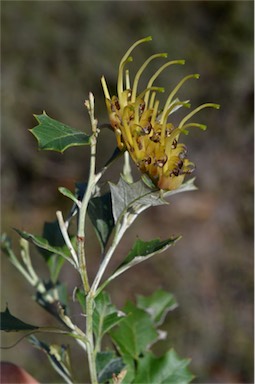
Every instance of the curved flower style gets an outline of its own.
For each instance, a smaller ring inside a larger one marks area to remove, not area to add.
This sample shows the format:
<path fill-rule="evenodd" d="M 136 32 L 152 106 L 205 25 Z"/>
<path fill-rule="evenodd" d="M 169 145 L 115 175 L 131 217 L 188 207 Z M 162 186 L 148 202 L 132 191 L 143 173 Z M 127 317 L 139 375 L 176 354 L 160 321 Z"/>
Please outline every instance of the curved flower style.
<path fill-rule="evenodd" d="M 164 92 L 164 88 L 156 87 L 153 84 L 162 71 L 170 65 L 179 64 L 185 64 L 184 60 L 169 61 L 160 67 L 150 79 L 145 89 L 140 93 L 137 92 L 139 80 L 143 72 L 150 62 L 157 58 L 166 58 L 168 54 L 162 53 L 153 55 L 147 59 L 135 75 L 132 88 L 130 82 L 129 71 L 124 69 L 127 63 L 132 61 L 130 54 L 136 46 L 144 42 L 150 41 L 152 37 L 147 37 L 136 42 L 132 45 L 123 57 L 119 65 L 117 88 L 117 96 L 110 97 L 107 85 L 104 77 L 101 79 L 111 126 L 114 129 L 119 149 L 123 151 L 127 149 L 131 157 L 142 173 L 146 173 L 158 188 L 166 190 L 173 190 L 178 188 L 182 183 L 186 174 L 190 174 L 194 170 L 195 166 L 187 157 L 187 149 L 185 145 L 179 142 L 179 137 L 181 133 L 188 133 L 187 129 L 191 127 L 198 127 L 205 131 L 206 126 L 202 124 L 191 122 L 187 123 L 190 118 L 203 108 L 210 107 L 219 108 L 219 104 L 207 103 L 198 107 L 184 117 L 176 128 L 168 119 L 169 115 L 181 107 L 190 107 L 189 101 L 181 101 L 177 98 L 174 98 L 180 87 L 188 80 L 194 78 L 199 78 L 199 74 L 194 74 L 184 77 L 169 94 L 163 109 L 159 110 L 159 100 L 156 99 L 157 92 Z"/>

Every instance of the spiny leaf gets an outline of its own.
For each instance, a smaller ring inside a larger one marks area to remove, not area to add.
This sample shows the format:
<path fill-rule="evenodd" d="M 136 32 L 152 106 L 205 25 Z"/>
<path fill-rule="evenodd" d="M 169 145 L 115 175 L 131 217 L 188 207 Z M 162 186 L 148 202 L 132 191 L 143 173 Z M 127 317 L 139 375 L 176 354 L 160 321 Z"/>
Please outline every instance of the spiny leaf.
<path fill-rule="evenodd" d="M 187 368 L 190 362 L 190 359 L 180 359 L 176 352 L 172 349 L 160 357 L 156 357 L 152 352 L 146 352 L 143 356 L 139 358 L 138 363 L 137 373 L 135 378 L 134 383 L 140 383 L 175 384 L 188 384 L 193 380 L 194 376 Z"/>
<path fill-rule="evenodd" d="M 26 323 L 10 314 L 8 307 L 6 307 L 5 311 L 0 313 L 0 320 L 1 330 L 8 332 L 15 331 L 19 331 L 34 330 L 39 328 L 40 327 L 36 326 Z"/>
<path fill-rule="evenodd" d="M 142 180 L 136 182 L 131 184 L 128 183 L 121 177 L 117 185 L 110 183 L 110 186 L 112 198 L 113 214 L 116 223 L 119 218 L 123 212 L 127 211 L 128 208 L 134 208 L 135 205 L 143 206 L 160 205 L 167 203 L 163 201 L 160 196 L 156 196 L 151 193 L 154 192 L 144 184 Z"/>
<path fill-rule="evenodd" d="M 142 240 L 138 239 L 135 243 L 133 247 L 124 261 L 110 277 L 108 280 L 110 281 L 112 280 L 130 268 L 137 264 L 150 258 L 156 254 L 160 253 L 164 251 L 177 242 L 182 236 L 174 237 L 161 241 L 160 239 L 156 239 L 146 242 Z"/>
<path fill-rule="evenodd" d="M 118 328 L 110 332 L 111 336 L 119 351 L 121 355 L 130 355 L 133 359 L 138 360 L 140 354 L 144 352 L 153 343 L 158 339 L 158 334 L 155 328 L 152 323 L 150 316 L 145 311 L 138 308 L 132 303 L 128 302 L 122 310 L 128 315 L 119 323 Z"/>
<path fill-rule="evenodd" d="M 168 311 L 175 309 L 178 305 L 174 295 L 161 289 L 156 290 L 151 296 L 147 296 L 147 297 L 140 295 L 137 296 L 137 306 L 142 309 L 146 310 L 150 315 L 155 325 L 158 326 L 162 324 Z"/>
<path fill-rule="evenodd" d="M 99 339 L 100 344 L 102 337 L 121 321 L 124 319 L 123 314 L 120 313 L 111 302 L 109 294 L 105 292 L 101 292 L 96 298 L 95 303 L 95 308 L 93 314 L 93 327 L 96 339 Z"/>
<path fill-rule="evenodd" d="M 156 239 L 149 241 L 144 241 L 140 239 L 137 240 L 129 253 L 127 257 L 124 261 L 121 266 L 128 264 L 132 262 L 138 263 L 140 260 L 140 258 L 147 258 L 153 256 L 154 254 L 162 252 L 175 243 L 180 237 L 171 237 L 171 238 L 164 240 Z"/>
<path fill-rule="evenodd" d="M 159 190 L 156 188 L 153 189 L 144 183 L 142 179 L 134 183 L 128 183 L 121 177 L 117 184 L 109 183 L 112 197 L 113 214 L 115 222 L 115 224 L 118 220 L 124 213 L 129 212 L 133 214 L 133 215 L 137 215 L 146 209 L 151 206 L 155 206 L 167 204 L 169 203 L 164 199 L 180 192 L 195 190 L 194 179 L 192 179 L 181 185 L 178 189 L 171 191 L 167 191 Z"/>
<path fill-rule="evenodd" d="M 90 136 L 82 132 L 75 130 L 69 126 L 51 118 L 44 112 L 40 115 L 34 115 L 39 124 L 29 131 L 36 137 L 39 145 L 39 149 L 46 150 L 51 150 L 59 152 L 63 152 L 70 147 L 74 146 L 89 145 L 90 143 Z"/>

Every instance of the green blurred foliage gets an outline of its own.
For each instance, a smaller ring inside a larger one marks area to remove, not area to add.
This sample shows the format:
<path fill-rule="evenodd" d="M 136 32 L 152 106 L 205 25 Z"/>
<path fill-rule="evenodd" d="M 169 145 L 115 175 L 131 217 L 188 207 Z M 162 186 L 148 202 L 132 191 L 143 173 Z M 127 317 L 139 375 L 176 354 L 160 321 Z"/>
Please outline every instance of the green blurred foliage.
<path fill-rule="evenodd" d="M 113 282 L 110 289 L 115 304 L 120 305 L 136 293 L 149 294 L 160 286 L 174 293 L 181 307 L 167 318 L 168 339 L 160 344 L 161 351 L 173 346 L 180 355 L 192 358 L 192 370 L 196 375 L 196 383 L 252 383 L 253 353 L 252 341 L 253 329 L 253 132 L 253 2 L 249 1 L 55 1 L 2 1 L 2 229 L 10 233 L 13 226 L 39 234 L 44 222 L 53 220 L 56 209 L 67 211 L 69 202 L 56 191 L 60 185 L 73 190 L 75 181 L 86 178 L 88 170 L 88 151 L 86 147 L 69 149 L 64 155 L 46 152 L 38 153 L 36 142 L 28 130 L 37 124 L 32 114 L 40 114 L 44 109 L 52 117 L 77 129 L 89 131 L 89 119 L 83 104 L 90 90 L 94 93 L 96 100 L 96 111 L 100 124 L 108 121 L 99 77 L 104 74 L 111 90 L 115 90 L 117 69 L 120 58 L 133 42 L 148 35 L 153 35 L 153 41 L 135 50 L 133 69 L 137 68 L 150 55 L 157 52 L 168 52 L 170 59 L 186 59 L 186 65 L 164 71 L 158 82 L 170 89 L 184 76 L 191 73 L 201 73 L 199 82 L 187 83 L 180 94 L 192 101 L 192 107 L 208 101 L 221 103 L 221 111 L 208 110 L 201 112 L 199 120 L 209 126 L 208 132 L 194 131 L 185 139 L 189 145 L 189 156 L 197 165 L 196 175 L 199 191 L 172 197 L 168 208 L 155 207 L 145 213 L 128 233 L 119 249 L 115 266 L 124 258 L 137 234 L 146 241 L 156 237 L 166 238 L 173 234 L 182 234 L 183 238 L 174 248 L 130 272 Z M 28 299 L 32 291 L 3 259 L 2 266 L 2 307 L 7 300 L 13 313 L 19 317 L 28 311 L 34 315 L 34 323 L 49 323 L 51 318 Z M 24 366 L 42 382 L 60 382 L 48 366 L 41 363 L 41 354 L 24 341 L 18 347 L 1 353 L 3 357 Z M 103 131 L 99 144 L 99 167 L 108 159 L 115 146 L 115 139 L 111 131 Z M 73 357 L 79 379 L 85 370 L 83 357 L 75 349 Z M 80 282 L 66 267 L 61 274 L 70 287 Z M 89 259 L 90 273 L 94 273 L 100 260 L 94 256 Z M 90 252 L 93 256 L 99 249 L 91 232 Z M 39 256 L 34 255 L 35 263 L 46 277 L 46 271 Z M 120 168 L 115 166 L 109 175 L 116 180 Z M 4 344 L 10 344 L 10 338 L 4 337 Z"/>

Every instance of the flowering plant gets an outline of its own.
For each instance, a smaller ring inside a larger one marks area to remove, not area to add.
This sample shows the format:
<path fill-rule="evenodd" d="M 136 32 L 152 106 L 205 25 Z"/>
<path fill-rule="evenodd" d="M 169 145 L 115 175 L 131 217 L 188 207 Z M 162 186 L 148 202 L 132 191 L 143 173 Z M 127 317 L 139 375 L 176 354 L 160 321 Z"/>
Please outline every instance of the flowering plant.
<path fill-rule="evenodd" d="M 179 142 L 179 137 L 181 133 L 187 134 L 190 127 L 198 127 L 204 130 L 207 129 L 205 125 L 193 122 L 187 123 L 197 112 L 204 108 L 209 107 L 219 108 L 217 104 L 207 103 L 198 107 L 183 118 L 177 127 L 174 127 L 173 123 L 168 122 L 169 115 L 182 107 L 190 107 L 189 101 L 181 101 L 177 98 L 174 98 L 181 86 L 188 80 L 193 78 L 198 79 L 200 75 L 196 74 L 189 75 L 183 78 L 170 93 L 165 104 L 163 109 L 159 109 L 159 101 L 156 97 L 157 92 L 163 92 L 164 88 L 152 86 L 155 81 L 163 70 L 169 66 L 175 64 L 184 64 L 185 60 L 180 60 L 170 61 L 161 66 L 150 79 L 145 89 L 137 95 L 138 83 L 142 74 L 150 62 L 157 58 L 167 58 L 167 53 L 155 54 L 148 58 L 138 71 L 134 79 L 133 86 L 130 83 L 129 71 L 126 69 L 124 77 L 124 69 L 127 63 L 133 60 L 130 54 L 136 46 L 144 42 L 151 40 L 151 36 L 135 42 L 123 57 L 120 63 L 119 68 L 117 87 L 117 96 L 110 97 L 107 85 L 104 77 L 102 77 L 102 84 L 106 100 L 106 104 L 111 125 L 115 132 L 119 149 L 123 151 L 127 149 L 132 159 L 137 165 L 141 172 L 147 174 L 157 187 L 164 190 L 170 190 L 177 189 L 182 183 L 186 174 L 192 173 L 194 169 L 194 164 L 187 157 L 187 149 L 185 145 Z"/>
<path fill-rule="evenodd" d="M 184 64 L 183 60 L 170 61 L 161 66 L 150 79 L 144 91 L 138 94 L 138 82 L 143 72 L 151 61 L 160 57 L 165 58 L 167 54 L 155 54 L 146 61 L 136 73 L 132 87 L 128 70 L 123 70 L 132 59 L 130 54 L 136 46 L 152 39 L 148 37 L 133 44 L 120 61 L 117 85 L 117 96 L 111 97 L 104 76 L 102 82 L 110 124 L 115 133 L 118 149 L 100 171 L 96 170 L 97 143 L 100 130 L 95 114 L 94 96 L 90 93 L 85 105 L 91 121 L 91 135 L 80 132 L 51 118 L 45 113 L 35 116 L 39 124 L 30 131 L 38 139 L 39 149 L 63 152 L 71 146 L 86 145 L 90 147 L 90 165 L 88 181 L 77 183 L 75 193 L 64 187 L 59 188 L 60 192 L 74 203 L 64 220 L 61 210 L 56 212 L 57 221 L 44 224 L 43 236 L 37 236 L 21 230 L 16 230 L 21 237 L 21 248 L 20 259 L 13 251 L 10 240 L 5 234 L 2 238 L 2 248 L 10 261 L 34 288 L 36 302 L 60 322 L 60 327 L 44 327 L 32 325 L 13 316 L 8 308 L 1 314 L 1 328 L 6 331 L 23 331 L 33 345 L 46 353 L 52 365 L 67 383 L 74 383 L 76 379 L 71 368 L 68 349 L 63 346 L 49 345 L 35 336 L 36 332 L 55 332 L 74 338 L 87 356 L 91 384 L 104 383 L 189 383 L 193 377 L 188 368 L 189 360 L 180 358 L 173 349 L 169 349 L 163 356 L 155 356 L 150 347 L 166 334 L 158 330 L 168 312 L 176 307 L 177 303 L 173 295 L 160 289 L 148 297 L 138 296 L 136 305 L 128 302 L 120 312 L 112 303 L 105 289 L 110 282 L 137 264 L 167 249 L 179 240 L 180 236 L 144 241 L 138 238 L 117 268 L 105 279 L 105 273 L 125 232 L 147 207 L 167 204 L 167 198 L 177 193 L 196 189 L 192 180 L 184 182 L 185 176 L 194 170 L 194 164 L 187 158 L 187 147 L 178 140 L 182 133 L 186 134 L 191 126 L 206 129 L 205 125 L 188 121 L 200 110 L 207 107 L 219 108 L 216 104 L 208 103 L 201 105 L 185 116 L 176 127 L 169 120 L 169 116 L 181 107 L 190 107 L 189 100 L 181 101 L 175 97 L 178 90 L 189 79 L 199 77 L 195 74 L 184 77 L 170 93 L 164 107 L 160 109 L 157 94 L 164 89 L 153 84 L 163 70 L 172 64 Z M 84 325 L 80 327 L 73 322 L 70 312 L 67 288 L 61 280 L 60 271 L 66 261 L 80 274 L 82 287 L 70 287 L 73 299 L 79 303 Z M 87 239 L 85 235 L 85 224 L 88 216 L 91 221 L 101 246 L 102 258 L 95 277 L 91 279 L 87 265 Z M 109 188 L 105 193 L 101 187 L 100 179 L 114 161 L 118 161 L 123 152 L 124 158 L 123 172 L 117 184 L 109 182 Z M 29 243 L 35 245 L 42 255 L 49 270 L 48 282 L 43 280 L 33 266 L 30 255 Z M 129 155 L 142 173 L 142 178 L 134 183 L 129 162 Z M 105 335 L 109 335 L 115 350 L 108 349 L 104 343 Z M 74 234 L 70 228 L 70 223 L 77 214 L 77 226 Z"/>

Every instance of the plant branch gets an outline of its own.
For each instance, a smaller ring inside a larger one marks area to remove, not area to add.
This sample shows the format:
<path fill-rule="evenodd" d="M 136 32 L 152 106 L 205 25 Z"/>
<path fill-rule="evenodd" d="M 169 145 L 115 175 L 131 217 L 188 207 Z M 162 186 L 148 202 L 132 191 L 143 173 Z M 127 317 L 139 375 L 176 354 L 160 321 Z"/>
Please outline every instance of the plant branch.
<path fill-rule="evenodd" d="M 94 301 L 94 297 L 92 293 L 92 291 L 91 290 L 86 299 L 86 311 L 87 309 L 86 318 L 86 334 L 88 341 L 87 347 L 87 351 L 89 366 L 91 384 L 98 384 L 96 366 L 96 350 L 94 346 L 93 329 L 93 311 L 95 303 Z"/>
<path fill-rule="evenodd" d="M 118 245 L 125 232 L 129 225 L 129 224 L 126 223 L 126 220 L 123 220 L 123 223 L 116 226 L 114 239 L 113 239 L 112 243 L 104 257 L 104 258 L 95 277 L 95 278 L 91 287 L 91 291 L 95 294 L 99 285 L 103 275 L 110 261 L 112 256 Z"/>
<path fill-rule="evenodd" d="M 88 182 L 86 191 L 82 200 L 79 210 L 78 226 L 77 237 L 78 247 L 79 269 L 83 284 L 84 290 L 86 294 L 89 292 L 90 288 L 88 277 L 86 264 L 85 245 L 85 227 L 86 215 L 89 201 L 93 192 L 98 179 L 95 172 L 96 168 L 96 148 L 98 131 L 97 126 L 97 121 L 94 116 L 94 97 L 91 92 L 89 95 L 89 100 L 85 101 L 85 106 L 87 107 L 90 117 L 92 130 L 92 134 L 90 138 L 90 147 L 91 151 L 90 158 L 90 169 Z"/>
<path fill-rule="evenodd" d="M 72 244 L 69 236 L 67 230 L 63 217 L 62 213 L 61 211 L 57 211 L 56 214 L 61 232 L 67 246 L 75 263 L 76 269 L 78 268 L 78 258 L 75 250 Z"/>

